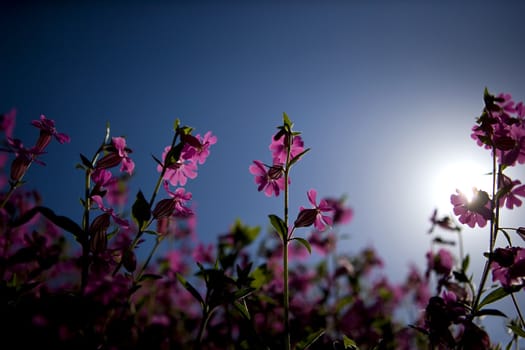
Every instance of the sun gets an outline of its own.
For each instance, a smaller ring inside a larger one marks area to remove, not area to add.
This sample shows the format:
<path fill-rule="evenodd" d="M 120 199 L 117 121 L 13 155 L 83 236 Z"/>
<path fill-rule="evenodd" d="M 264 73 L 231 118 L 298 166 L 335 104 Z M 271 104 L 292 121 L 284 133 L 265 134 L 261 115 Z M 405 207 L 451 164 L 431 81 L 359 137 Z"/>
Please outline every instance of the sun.
<path fill-rule="evenodd" d="M 456 193 L 456 189 L 460 190 L 470 199 L 472 195 L 472 188 L 474 187 L 490 193 L 492 177 L 488 173 L 485 167 L 473 161 L 458 162 L 450 163 L 442 167 L 436 172 L 434 180 L 432 184 L 433 188 L 433 197 L 436 202 L 436 206 L 438 211 L 446 213 L 451 211 L 452 207 L 450 200 L 450 196 Z"/>

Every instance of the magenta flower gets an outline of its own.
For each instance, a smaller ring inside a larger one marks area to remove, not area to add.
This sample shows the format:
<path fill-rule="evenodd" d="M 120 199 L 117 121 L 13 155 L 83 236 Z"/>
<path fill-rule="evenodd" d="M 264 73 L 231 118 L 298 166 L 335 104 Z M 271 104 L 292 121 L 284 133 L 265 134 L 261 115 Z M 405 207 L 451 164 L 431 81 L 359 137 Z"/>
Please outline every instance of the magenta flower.
<path fill-rule="evenodd" d="M 14 126 L 15 128 L 16 115 L 17 111 L 13 107 L 10 111 L 3 114 L 0 114 L 0 131 L 4 131 L 6 137 L 10 138 L 13 136 Z"/>
<path fill-rule="evenodd" d="M 180 185 L 182 186 L 186 185 L 188 178 L 193 179 L 197 177 L 197 165 L 193 159 L 186 159 L 181 155 L 180 159 L 176 162 L 171 165 L 166 169 L 163 179 L 167 180 L 171 185 L 176 186 Z M 166 160 L 167 153 L 171 150 L 171 146 L 167 146 L 164 150 L 162 157 L 164 163 Z M 163 167 L 159 164 L 156 169 L 161 172 Z"/>
<path fill-rule="evenodd" d="M 507 176 L 502 174 L 500 178 L 499 184 L 499 188 L 506 190 L 503 195 L 499 199 L 499 206 L 502 207 L 505 205 L 508 209 L 513 209 L 515 205 L 517 207 L 522 206 L 522 200 L 518 197 L 525 197 L 525 185 L 521 185 L 521 181 L 517 180 L 512 180 Z"/>
<path fill-rule="evenodd" d="M 284 174 L 282 166 L 278 165 L 275 165 L 271 167 L 268 167 L 258 160 L 254 160 L 252 165 L 249 168 L 250 173 L 255 176 L 255 183 L 258 184 L 258 191 L 264 191 L 265 195 L 269 197 L 273 195 L 279 196 L 280 191 L 284 189 Z"/>
<path fill-rule="evenodd" d="M 313 207 L 312 209 L 307 209 L 301 206 L 300 211 L 294 223 L 295 227 L 305 227 L 309 226 L 313 224 L 316 229 L 320 231 L 324 231 L 333 224 L 333 220 L 332 215 L 325 215 L 325 213 L 333 213 L 334 209 L 325 199 L 321 200 L 318 206 L 316 199 L 317 194 L 316 190 L 312 189 L 307 192 L 307 196 L 310 202 Z"/>
<path fill-rule="evenodd" d="M 70 137 L 63 133 L 58 132 L 56 129 L 54 120 L 47 119 L 44 115 L 40 115 L 40 120 L 34 120 L 30 123 L 39 129 L 40 129 L 40 135 L 35 146 L 37 148 L 40 150 L 44 150 L 54 136 L 59 143 L 63 144 L 70 141 Z"/>
<path fill-rule="evenodd" d="M 134 169 L 135 165 L 133 161 L 129 157 L 129 153 L 133 152 L 126 145 L 125 138 L 121 137 L 113 137 L 111 145 L 107 146 L 108 153 L 97 162 L 96 167 L 106 169 L 114 167 L 121 164 L 120 172 L 126 172 L 131 175 Z"/>
<path fill-rule="evenodd" d="M 316 250 L 322 255 L 324 256 L 335 250 L 336 246 L 336 238 L 335 234 L 331 233 L 332 234 L 326 234 L 322 235 L 320 231 L 313 230 L 308 240 L 311 246 Z"/>
<path fill-rule="evenodd" d="M 499 164 L 503 165 L 512 166 L 517 162 L 521 164 L 525 163 L 525 124 L 524 117 L 525 111 L 522 103 L 515 104 L 510 94 L 501 94 L 496 97 L 489 95 L 485 95 L 486 106 L 481 116 L 477 119 L 477 123 L 472 129 L 471 137 L 476 141 L 478 145 L 493 151 L 497 157 Z"/>
<path fill-rule="evenodd" d="M 164 181 L 164 188 L 174 203 L 174 215 L 181 217 L 188 217 L 194 214 L 190 208 L 186 207 L 186 203 L 192 198 L 192 194 L 189 192 L 185 192 L 185 189 L 181 187 L 177 188 L 174 192 L 169 189 L 168 181 Z"/>
<path fill-rule="evenodd" d="M 432 251 L 427 252 L 426 256 L 427 260 L 427 275 L 431 271 L 433 271 L 440 275 L 447 276 L 450 274 L 454 266 L 454 256 L 447 250 L 441 247 L 435 255 Z"/>
<path fill-rule="evenodd" d="M 470 202 L 467 197 L 460 190 L 456 189 L 457 194 L 451 194 L 451 202 L 454 206 L 453 211 L 455 215 L 459 216 L 459 221 L 464 224 L 466 224 L 472 228 L 474 228 L 476 224 L 480 227 L 484 227 L 488 221 L 492 218 L 491 202 L 486 192 L 473 188 L 473 198 Z"/>
<path fill-rule="evenodd" d="M 211 242 L 210 244 L 199 243 L 196 247 L 192 254 L 193 259 L 197 262 L 202 263 L 200 264 L 206 263 L 210 263 L 210 264 L 215 262 L 214 253 L 214 246 Z"/>
<path fill-rule="evenodd" d="M 194 150 L 194 154 L 192 158 L 194 159 L 196 163 L 200 164 L 204 164 L 210 153 L 210 146 L 215 144 L 217 141 L 217 137 L 213 135 L 209 130 L 203 137 L 199 134 L 196 135 L 197 140 L 201 143 L 199 147 L 192 147 Z"/>
<path fill-rule="evenodd" d="M 274 164 L 276 163 L 281 164 L 285 164 L 287 157 L 287 145 L 285 145 L 285 141 L 287 138 L 284 134 L 276 140 L 274 136 L 269 147 L 272 153 L 273 160 Z M 304 151 L 304 144 L 301 137 L 298 135 L 294 135 L 296 136 L 292 136 L 292 140 L 290 150 L 290 160 L 299 154 Z"/>
<path fill-rule="evenodd" d="M 506 248 L 499 248 L 495 249 L 492 255 L 492 261 L 491 265 L 493 281 L 499 281 L 504 288 L 509 288 L 513 286 L 525 286 L 525 248 L 519 247 L 510 247 Z"/>
<path fill-rule="evenodd" d="M 116 224 L 125 229 L 129 228 L 129 224 L 127 220 L 121 218 L 116 214 L 112 208 L 109 208 L 105 207 L 101 196 L 99 195 L 95 195 L 91 197 L 91 200 L 96 203 L 100 210 L 111 215 Z"/>
<path fill-rule="evenodd" d="M 133 161 L 129 158 L 128 153 L 132 151 L 126 147 L 126 142 L 125 138 L 121 137 L 113 137 L 112 140 L 113 144 L 117 150 L 118 154 L 122 161 L 120 171 L 122 172 L 126 172 L 131 175 L 134 169 L 135 165 Z"/>
<path fill-rule="evenodd" d="M 325 201 L 332 207 L 334 211 L 333 218 L 333 225 L 341 224 L 345 224 L 349 223 L 352 219 L 354 214 L 353 209 L 344 205 L 344 198 L 339 199 L 331 198 L 325 198 Z"/>

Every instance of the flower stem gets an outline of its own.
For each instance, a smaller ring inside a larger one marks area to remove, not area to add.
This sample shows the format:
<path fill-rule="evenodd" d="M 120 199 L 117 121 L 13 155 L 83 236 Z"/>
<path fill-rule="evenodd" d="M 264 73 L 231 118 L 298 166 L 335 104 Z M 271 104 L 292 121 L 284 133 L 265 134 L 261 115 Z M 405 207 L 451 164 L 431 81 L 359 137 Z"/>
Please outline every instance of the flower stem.
<path fill-rule="evenodd" d="M 289 301 L 288 270 L 288 245 L 291 238 L 286 231 L 286 235 L 282 237 L 283 243 L 283 297 L 284 319 L 284 336 L 285 350 L 291 350 L 291 341 L 289 319 Z M 292 134 L 286 134 L 285 146 L 287 147 L 287 154 L 286 165 L 284 171 L 284 219 L 285 225 L 288 231 L 289 211 L 289 189 L 288 187 L 289 171 L 290 154 L 292 141 Z"/>

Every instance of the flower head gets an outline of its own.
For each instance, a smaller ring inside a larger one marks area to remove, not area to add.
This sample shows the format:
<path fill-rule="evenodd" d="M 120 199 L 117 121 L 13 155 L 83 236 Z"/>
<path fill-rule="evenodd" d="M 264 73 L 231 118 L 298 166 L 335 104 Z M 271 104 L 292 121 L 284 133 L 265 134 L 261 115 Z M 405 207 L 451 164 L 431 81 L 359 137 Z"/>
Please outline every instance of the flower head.
<path fill-rule="evenodd" d="M 163 179 L 167 180 L 171 185 L 176 186 L 180 185 L 185 186 L 188 178 L 193 179 L 197 178 L 197 165 L 196 160 L 191 157 L 191 153 L 189 157 L 187 152 L 187 146 L 177 161 L 172 163 L 166 168 L 165 173 Z M 166 158 L 169 154 L 172 149 L 171 145 L 164 148 L 163 156 L 163 162 L 166 162 Z M 156 169 L 160 172 L 162 172 L 163 166 L 159 164 Z"/>
<path fill-rule="evenodd" d="M 451 202 L 454 206 L 453 211 L 455 215 L 459 216 L 459 221 L 464 224 L 466 224 L 472 228 L 474 228 L 476 224 L 480 227 L 484 227 L 486 224 L 492 217 L 491 201 L 486 192 L 473 188 L 473 198 L 469 201 L 466 195 L 459 190 L 456 190 L 457 194 L 451 194 Z"/>
<path fill-rule="evenodd" d="M 301 206 L 300 211 L 297 218 L 294 223 L 295 227 L 305 227 L 309 226 L 313 224 L 316 229 L 320 231 L 323 231 L 333 224 L 333 220 L 332 215 L 326 215 L 326 213 L 333 213 L 334 209 L 326 200 L 322 199 L 318 205 L 316 199 L 317 194 L 316 190 L 312 189 L 307 192 L 307 196 L 310 202 L 313 207 L 312 209 L 307 209 Z"/>
<path fill-rule="evenodd" d="M 513 286 L 517 286 L 521 287 L 525 286 L 525 248 L 519 247 L 509 247 L 507 248 L 499 248 L 495 249 L 492 255 L 492 259 L 493 261 L 491 265 L 493 281 L 499 281 L 504 288 L 509 288 Z"/>
<path fill-rule="evenodd" d="M 286 144 L 288 139 L 286 135 L 287 134 L 279 133 L 272 137 L 271 143 L 269 147 L 272 153 L 273 162 L 276 163 L 285 164 L 287 160 L 288 145 Z M 291 135 L 291 145 L 289 145 L 290 151 L 290 160 L 304 151 L 304 144 L 302 138 L 298 135 Z M 281 137 L 275 138 L 280 135 Z"/>
<path fill-rule="evenodd" d="M 44 150 L 45 148 L 50 142 L 53 136 L 60 143 L 62 144 L 70 141 L 70 137 L 63 133 L 58 132 L 56 129 L 54 120 L 48 119 L 43 115 L 41 115 L 39 120 L 34 120 L 30 123 L 39 129 L 40 129 L 40 135 L 35 147 L 40 150 Z"/>
<path fill-rule="evenodd" d="M 499 188 L 504 190 L 503 194 L 499 197 L 499 201 L 498 203 L 500 207 L 506 206 L 509 209 L 513 209 L 515 205 L 517 207 L 522 206 L 522 201 L 519 197 L 525 197 L 525 185 L 521 185 L 521 181 L 517 180 L 513 180 L 506 175 L 502 174 L 499 179 Z"/>
<path fill-rule="evenodd" d="M 108 153 L 97 162 L 96 167 L 106 169 L 114 167 L 121 164 L 120 171 L 125 172 L 131 175 L 133 172 L 135 165 L 129 156 L 132 151 L 126 146 L 126 142 L 125 138 L 121 137 L 113 137 L 110 145 L 106 146 Z"/>
<path fill-rule="evenodd" d="M 252 165 L 249 167 L 249 171 L 255 176 L 255 182 L 258 186 L 258 191 L 264 191 L 265 195 L 269 197 L 274 195 L 279 197 L 280 191 L 284 189 L 284 182 L 285 184 L 283 169 L 281 165 L 276 165 L 269 167 L 265 165 L 261 162 L 257 160 L 254 160 Z"/>

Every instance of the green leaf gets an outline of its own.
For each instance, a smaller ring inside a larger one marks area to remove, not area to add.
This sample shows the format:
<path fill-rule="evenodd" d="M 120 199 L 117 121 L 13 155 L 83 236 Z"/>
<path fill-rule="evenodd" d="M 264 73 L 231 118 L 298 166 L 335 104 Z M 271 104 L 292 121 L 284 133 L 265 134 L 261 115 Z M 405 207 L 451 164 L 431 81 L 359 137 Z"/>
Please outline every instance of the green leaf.
<path fill-rule="evenodd" d="M 153 159 L 154 159 L 156 163 L 162 167 L 163 165 L 161 161 L 156 157 L 152 154 L 153 155 L 151 155 Z"/>
<path fill-rule="evenodd" d="M 283 112 L 283 124 L 291 130 L 292 126 L 293 125 L 286 112 Z"/>
<path fill-rule="evenodd" d="M 136 199 L 132 207 L 132 217 L 137 221 L 140 231 L 144 228 L 145 223 L 149 220 L 151 216 L 151 212 L 149 204 L 145 198 L 141 190 L 139 190 L 137 194 Z"/>
<path fill-rule="evenodd" d="M 343 335 L 343 340 L 344 348 L 347 349 L 355 350 L 359 350 L 359 349 L 355 341 L 351 339 L 345 335 Z"/>
<path fill-rule="evenodd" d="M 468 254 L 467 254 L 463 260 L 462 263 L 462 271 L 466 272 L 468 269 L 470 261 L 470 258 Z"/>
<path fill-rule="evenodd" d="M 248 320 L 251 320 L 251 315 L 250 317 L 249 311 L 245 303 L 244 302 L 240 302 L 236 300 L 233 304 L 234 306 L 241 314 L 243 316 Z"/>
<path fill-rule="evenodd" d="M 500 316 L 505 318 L 507 317 L 504 313 L 497 309 L 484 309 L 477 312 L 476 312 L 475 316 L 484 316 L 488 315 L 495 316 Z"/>
<path fill-rule="evenodd" d="M 308 148 L 304 150 L 304 151 L 297 155 L 290 161 L 289 166 L 291 166 L 297 162 L 305 154 L 309 151 L 310 151 L 310 148 Z"/>
<path fill-rule="evenodd" d="M 477 308 L 480 309 L 484 306 L 492 303 L 505 297 L 509 295 L 511 293 L 500 287 L 499 287 L 486 296 L 484 298 L 480 303 Z"/>
<path fill-rule="evenodd" d="M 172 147 L 171 147 L 165 157 L 165 162 L 164 166 L 167 168 L 178 162 L 184 145 L 182 142 Z"/>
<path fill-rule="evenodd" d="M 155 280 L 162 279 L 163 277 L 163 276 L 155 274 L 144 274 L 139 278 L 138 282 L 140 282 L 148 280 Z"/>
<path fill-rule="evenodd" d="M 194 287 L 179 273 L 177 273 L 177 277 L 179 281 L 187 291 L 191 293 L 196 300 L 200 303 L 203 308 L 204 306 L 204 301 L 202 297 L 195 287 Z"/>
<path fill-rule="evenodd" d="M 514 334 L 520 337 L 525 338 L 525 329 L 522 328 L 515 324 L 512 324 L 508 326 L 509 330 L 510 328 Z"/>
<path fill-rule="evenodd" d="M 94 169 L 94 167 L 91 161 L 86 157 L 82 154 L 80 154 L 80 156 L 82 163 L 86 168 L 90 169 Z"/>
<path fill-rule="evenodd" d="M 311 255 L 311 246 L 309 242 L 305 239 L 300 237 L 295 237 L 291 239 L 294 240 L 295 240 L 302 244 L 308 251 Z"/>
<path fill-rule="evenodd" d="M 288 236 L 288 230 L 285 222 L 279 217 L 273 214 L 270 214 L 269 217 L 271 223 L 274 228 L 283 240 L 286 241 Z"/>
<path fill-rule="evenodd" d="M 304 339 L 297 343 L 296 348 L 296 349 L 301 350 L 307 349 L 309 347 L 316 341 L 325 333 L 325 329 L 319 329 L 319 330 L 315 332 L 310 334 Z"/>
<path fill-rule="evenodd" d="M 267 266 L 265 264 L 256 268 L 250 275 L 253 280 L 252 281 L 250 285 L 252 287 L 256 289 L 260 288 L 271 280 L 271 274 L 268 270 Z"/>
<path fill-rule="evenodd" d="M 22 225 L 26 223 L 31 219 L 38 213 L 42 214 L 45 217 L 59 227 L 71 233 L 78 238 L 84 237 L 84 232 L 80 226 L 75 222 L 67 217 L 63 216 L 57 215 L 49 208 L 40 206 L 36 206 L 22 215 L 21 217 L 12 222 L 12 227 L 16 227 Z"/>

